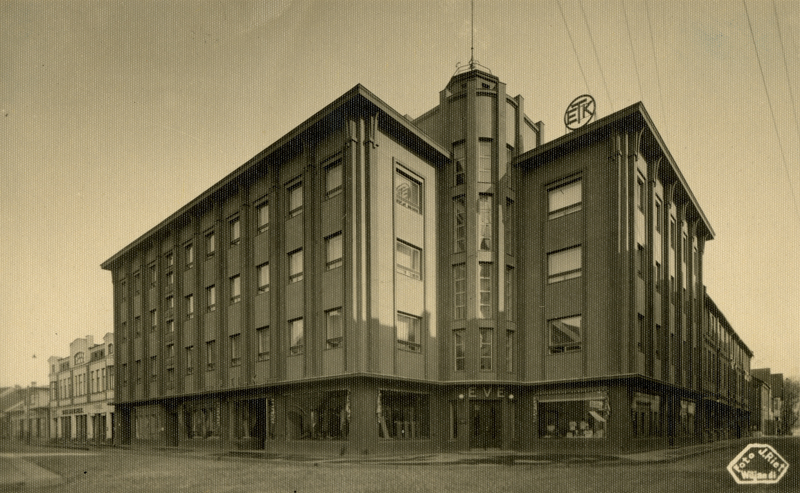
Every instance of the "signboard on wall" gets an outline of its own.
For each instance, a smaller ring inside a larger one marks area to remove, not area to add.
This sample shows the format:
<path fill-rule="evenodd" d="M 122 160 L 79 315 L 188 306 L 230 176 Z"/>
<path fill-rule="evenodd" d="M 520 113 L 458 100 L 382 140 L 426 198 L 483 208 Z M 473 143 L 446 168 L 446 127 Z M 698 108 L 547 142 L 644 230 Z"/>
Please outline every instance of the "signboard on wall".
<path fill-rule="evenodd" d="M 584 126 L 593 120 L 596 112 L 596 108 L 595 101 L 591 95 L 581 95 L 573 100 L 568 106 L 564 116 L 564 122 L 566 127 L 571 130 L 576 130 Z"/>

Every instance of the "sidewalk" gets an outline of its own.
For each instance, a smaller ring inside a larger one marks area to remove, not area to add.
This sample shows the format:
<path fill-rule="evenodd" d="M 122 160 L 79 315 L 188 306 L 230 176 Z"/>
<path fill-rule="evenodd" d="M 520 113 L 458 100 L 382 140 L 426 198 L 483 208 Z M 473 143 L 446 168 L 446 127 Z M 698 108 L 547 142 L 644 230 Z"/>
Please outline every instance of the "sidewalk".
<path fill-rule="evenodd" d="M 18 457 L 9 457 L 5 453 L 4 456 L 0 456 L 0 492 L 15 491 L 25 488 L 34 488 L 58 485 L 63 483 L 63 479 L 58 475 L 40 467 L 29 461 Z"/>

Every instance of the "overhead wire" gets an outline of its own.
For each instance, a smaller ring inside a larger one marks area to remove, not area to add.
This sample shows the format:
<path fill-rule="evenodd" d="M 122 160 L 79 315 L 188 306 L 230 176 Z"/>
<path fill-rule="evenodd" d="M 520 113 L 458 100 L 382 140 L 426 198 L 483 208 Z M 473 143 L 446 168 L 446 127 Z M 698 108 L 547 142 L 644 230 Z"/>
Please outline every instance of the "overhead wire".
<path fill-rule="evenodd" d="M 644 97 L 642 83 L 637 60 L 636 58 L 634 46 L 632 39 L 631 31 L 629 21 L 625 4 L 624 0 L 620 0 L 622 5 L 627 32 L 630 46 L 635 69 L 636 73 L 640 99 L 641 101 Z"/>
<path fill-rule="evenodd" d="M 557 0 L 557 4 L 563 21 L 569 38 L 571 43 L 572 48 L 576 58 L 587 92 L 589 92 L 589 85 L 584 71 L 573 39 L 562 8 L 560 0 Z"/>
<path fill-rule="evenodd" d="M 667 116 L 665 110 L 664 101 L 661 83 L 660 73 L 657 54 L 656 53 L 653 32 L 650 10 L 647 1 L 644 2 L 647 15 L 649 35 L 652 52 L 656 70 L 656 78 L 659 95 L 659 99 L 663 121 L 667 121 Z"/>
<path fill-rule="evenodd" d="M 798 120 L 795 101 L 792 86 L 791 79 L 789 76 L 788 64 L 786 59 L 786 55 L 780 23 L 775 0 L 772 1 L 773 6 L 773 10 L 775 17 L 779 40 L 780 42 L 785 74 L 787 79 L 787 84 L 789 92 L 794 123 L 795 131 L 797 134 L 799 146 L 800 144 L 800 124 L 798 124 Z"/>
<path fill-rule="evenodd" d="M 742 0 L 755 52 L 761 77 L 767 100 L 774 129 L 780 150 L 783 165 L 787 175 L 790 191 L 797 217 L 800 221 L 800 207 L 795 193 L 791 175 L 786 160 L 783 144 L 780 135 L 772 103 L 767 86 L 763 68 L 756 44 L 754 33 L 746 2 Z"/>
<path fill-rule="evenodd" d="M 593 50 L 595 58 L 597 62 L 603 84 L 609 103 L 611 105 L 612 113 L 614 110 L 614 104 L 609 91 L 603 69 L 601 61 L 598 54 L 597 50 L 588 21 L 585 10 L 580 0 L 576 1 L 580 7 L 580 8 Z"/>

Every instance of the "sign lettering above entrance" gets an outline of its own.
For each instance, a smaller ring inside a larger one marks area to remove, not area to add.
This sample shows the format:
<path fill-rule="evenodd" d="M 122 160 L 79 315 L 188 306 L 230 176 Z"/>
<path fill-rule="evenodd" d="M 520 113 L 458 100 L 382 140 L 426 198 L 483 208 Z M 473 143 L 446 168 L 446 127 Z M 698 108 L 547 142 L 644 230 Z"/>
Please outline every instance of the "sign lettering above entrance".
<path fill-rule="evenodd" d="M 564 116 L 564 122 L 566 127 L 571 130 L 575 130 L 589 123 L 595 117 L 595 101 L 591 95 L 581 95 L 573 100 L 568 106 Z"/>
<path fill-rule="evenodd" d="M 753 443 L 746 446 L 730 463 L 727 468 L 731 475 L 738 484 L 776 484 L 785 475 L 789 467 L 789 463 L 769 444 L 757 444 Z"/>
<path fill-rule="evenodd" d="M 468 397 L 472 399 L 481 397 L 486 398 L 504 398 L 506 394 L 505 393 L 505 389 L 502 387 L 495 387 L 491 386 L 485 387 L 481 387 L 479 392 L 478 387 L 474 386 L 468 387 Z"/>

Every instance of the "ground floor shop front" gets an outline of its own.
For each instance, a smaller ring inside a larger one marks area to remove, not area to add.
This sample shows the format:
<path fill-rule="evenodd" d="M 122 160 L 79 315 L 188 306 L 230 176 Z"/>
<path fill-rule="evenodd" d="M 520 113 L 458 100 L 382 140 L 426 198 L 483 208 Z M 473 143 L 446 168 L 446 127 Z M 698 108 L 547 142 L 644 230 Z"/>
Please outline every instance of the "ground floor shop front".
<path fill-rule="evenodd" d="M 114 419 L 114 406 L 109 402 L 99 402 L 73 406 L 53 408 L 51 412 L 50 431 L 50 437 L 60 441 L 105 444 L 113 443 Z"/>
<path fill-rule="evenodd" d="M 698 442 L 718 436 L 708 433 L 707 426 L 731 428 L 726 419 L 741 420 L 742 416 L 717 404 L 711 408 L 700 394 L 638 378 L 576 381 L 542 384 L 463 382 L 446 384 L 402 381 L 363 376 L 309 383 L 237 390 L 233 392 L 199 394 L 166 400 L 117 404 L 117 443 L 183 447 L 210 447 L 225 450 L 263 450 L 276 453 L 385 454 L 493 449 L 531 451 L 580 449 L 601 453 L 637 450 Z"/>

